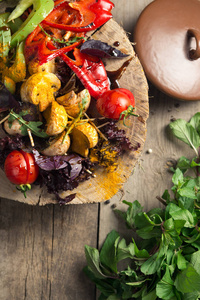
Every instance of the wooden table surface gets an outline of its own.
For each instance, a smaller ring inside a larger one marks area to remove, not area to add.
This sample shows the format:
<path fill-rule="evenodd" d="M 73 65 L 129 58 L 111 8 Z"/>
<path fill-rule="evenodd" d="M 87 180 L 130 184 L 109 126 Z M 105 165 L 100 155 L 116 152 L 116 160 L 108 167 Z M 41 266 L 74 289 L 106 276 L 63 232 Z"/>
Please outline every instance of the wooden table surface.
<path fill-rule="evenodd" d="M 86 264 L 84 249 L 85 244 L 95 247 L 100 247 L 106 235 L 110 230 L 115 229 L 125 236 L 125 226 L 118 219 L 113 212 L 113 205 L 122 208 L 121 200 L 133 201 L 138 200 L 147 209 L 160 205 L 156 199 L 156 195 L 161 195 L 167 187 L 170 187 L 170 176 L 168 170 L 168 163 L 186 154 L 187 150 L 182 143 L 177 142 L 170 134 L 167 127 L 172 118 L 182 118 L 189 120 L 193 114 L 200 110 L 200 102 L 185 102 L 176 100 L 166 96 L 149 83 L 149 98 L 150 112 L 147 124 L 147 136 L 145 146 L 142 154 L 133 173 L 121 191 L 111 199 L 109 203 L 81 205 L 71 205 L 63 207 L 52 205 L 41 207 L 28 205 L 0 198 L 0 300 L 95 300 L 97 296 L 95 288 L 85 276 L 82 270 Z M 114 18 L 127 32 L 131 40 L 134 26 L 140 13 L 152 0 L 113 0 L 115 7 L 113 12 Z M 152 153 L 148 153 L 148 149 L 152 149 Z"/>

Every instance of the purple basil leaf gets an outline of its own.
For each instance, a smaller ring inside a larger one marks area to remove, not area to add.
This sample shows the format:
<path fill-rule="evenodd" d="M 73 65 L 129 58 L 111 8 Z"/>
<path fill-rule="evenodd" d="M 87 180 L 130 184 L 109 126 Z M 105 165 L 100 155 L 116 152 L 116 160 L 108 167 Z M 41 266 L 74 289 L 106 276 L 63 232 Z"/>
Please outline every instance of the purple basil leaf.
<path fill-rule="evenodd" d="M 13 108 L 17 108 L 19 107 L 19 103 L 9 91 L 1 81 L 0 82 L 0 112 L 8 110 Z"/>
<path fill-rule="evenodd" d="M 68 166 L 68 164 L 67 160 L 62 159 L 66 156 L 52 156 L 52 157 L 40 155 L 38 151 L 34 149 L 33 152 L 35 159 L 36 163 L 39 167 L 40 168 L 46 171 L 58 170 L 64 168 Z"/>
<path fill-rule="evenodd" d="M 58 193 L 55 193 L 57 201 L 58 201 L 60 205 L 65 205 L 65 204 L 70 202 L 76 197 L 76 193 L 70 195 L 65 197 L 66 198 L 61 198 Z"/>
<path fill-rule="evenodd" d="M 70 159 L 69 160 L 70 165 L 71 167 L 70 176 L 71 180 L 73 180 L 77 177 L 78 177 L 82 169 L 82 160 L 80 156 L 76 155 L 74 155 L 72 154 Z"/>
<path fill-rule="evenodd" d="M 42 169 L 46 171 L 49 171 L 62 169 L 66 167 L 71 167 L 70 174 L 70 179 L 73 180 L 79 175 L 82 169 L 82 158 L 79 156 L 74 154 L 68 155 L 62 155 L 50 156 L 52 157 L 40 155 L 38 151 L 34 149 L 33 152 L 37 165 Z"/>
<path fill-rule="evenodd" d="M 123 53 L 119 50 L 99 40 L 95 40 L 91 39 L 83 43 L 80 49 L 81 53 L 82 53 L 99 57 L 100 58 L 120 58 L 127 57 L 128 55 Z"/>

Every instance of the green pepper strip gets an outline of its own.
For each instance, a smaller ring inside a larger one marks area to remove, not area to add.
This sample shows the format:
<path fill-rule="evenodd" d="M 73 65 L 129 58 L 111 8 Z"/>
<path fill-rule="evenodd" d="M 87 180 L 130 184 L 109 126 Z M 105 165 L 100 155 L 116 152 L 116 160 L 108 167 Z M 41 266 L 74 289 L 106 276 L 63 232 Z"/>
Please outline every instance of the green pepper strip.
<path fill-rule="evenodd" d="M 9 13 L 4 13 L 0 15 L 0 47 L 1 49 L 0 53 L 0 57 L 2 58 L 4 63 L 6 63 L 10 47 L 11 33 L 10 29 L 7 25 L 6 23 Z"/>
<path fill-rule="evenodd" d="M 44 20 L 47 15 L 53 10 L 54 6 L 54 1 L 52 0 L 29 0 L 28 5 L 33 5 L 33 8 L 27 19 L 23 22 L 18 31 L 13 34 L 11 38 L 11 42 L 10 46 L 11 48 L 15 47 L 18 43 L 22 41 L 37 27 L 40 22 Z M 19 16 L 19 13 L 14 12 L 15 10 L 17 11 L 19 10 L 21 15 L 24 11 L 24 8 L 27 8 L 27 4 L 26 6 L 25 4 L 27 0 L 21 0 L 19 4 L 20 5 L 17 5 L 15 9 L 9 18 L 8 21 L 10 21 L 15 18 Z"/>
<path fill-rule="evenodd" d="M 24 42 L 21 42 L 17 47 L 16 51 L 16 55 L 14 63 L 10 68 L 6 68 L 4 72 L 3 71 L 3 75 L 8 77 L 12 79 L 15 83 L 20 82 L 25 79 L 26 75 L 26 65 L 24 53 Z"/>

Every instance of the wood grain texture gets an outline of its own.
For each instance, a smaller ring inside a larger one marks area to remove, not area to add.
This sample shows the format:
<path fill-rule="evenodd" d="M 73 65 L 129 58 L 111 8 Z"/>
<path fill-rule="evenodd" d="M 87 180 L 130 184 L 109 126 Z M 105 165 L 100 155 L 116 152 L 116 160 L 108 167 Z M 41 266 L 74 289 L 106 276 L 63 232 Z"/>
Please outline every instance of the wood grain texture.
<path fill-rule="evenodd" d="M 26 205 L 14 201 L 0 200 L 0 272 L 0 300 L 20 300 L 24 299 L 31 300 L 76 300 L 95 299 L 95 288 L 90 283 L 84 274 L 82 270 L 86 263 L 84 256 L 84 245 L 88 244 L 96 248 L 98 212 L 98 205 L 76 206 L 73 205 L 61 207 L 52 205 L 43 207 Z"/>
<path fill-rule="evenodd" d="M 119 69 L 128 61 L 128 63 L 119 81 L 120 86 L 128 89 L 132 91 L 135 97 L 136 105 L 136 112 L 139 116 L 139 118 L 134 117 L 130 118 L 127 123 L 128 127 L 123 126 L 122 122 L 119 122 L 119 127 L 124 129 L 128 138 L 136 149 L 138 144 L 140 144 L 139 149 L 123 155 L 119 160 L 119 165 L 117 169 L 114 173 L 109 172 L 109 174 L 105 168 L 98 168 L 95 172 L 96 177 L 94 177 L 88 181 L 81 183 L 77 188 L 72 191 L 62 192 L 61 197 L 66 197 L 72 193 L 76 193 L 76 198 L 69 204 L 78 204 L 100 202 L 107 200 L 114 196 L 122 187 L 130 175 L 140 155 L 143 148 L 146 136 L 146 122 L 149 113 L 148 92 L 148 88 L 147 81 L 140 63 L 125 32 L 114 20 L 110 20 L 99 30 L 93 33 L 92 38 L 108 43 L 112 45 L 117 41 L 119 45 L 118 49 L 127 54 L 128 54 L 128 57 L 121 59 L 115 59 L 105 60 L 106 69 L 109 71 L 115 71 Z M 33 189 L 29 192 L 27 192 L 27 198 L 25 199 L 22 193 L 18 192 L 12 184 L 8 180 L 2 170 L 0 170 L 1 181 L 0 196 L 3 198 L 7 198 L 18 201 L 27 203 L 31 205 L 44 205 L 52 203 L 57 204 L 54 195 L 47 194 L 46 189 L 33 186 Z M 10 192 L 8 197 L 8 188 Z"/>

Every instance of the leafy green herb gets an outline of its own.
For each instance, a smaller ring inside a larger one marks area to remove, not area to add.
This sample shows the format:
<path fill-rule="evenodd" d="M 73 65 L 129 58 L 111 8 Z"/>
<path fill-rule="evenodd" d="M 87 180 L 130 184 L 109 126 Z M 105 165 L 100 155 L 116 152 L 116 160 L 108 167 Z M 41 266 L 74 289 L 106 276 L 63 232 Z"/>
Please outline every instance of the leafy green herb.
<path fill-rule="evenodd" d="M 195 300 L 200 299 L 200 174 L 199 170 L 200 166 L 200 113 L 196 113 L 189 122 L 180 119 L 170 124 L 170 128 L 176 137 L 191 147 L 194 151 L 195 157 L 191 160 L 183 156 L 177 161 L 176 167 L 172 169 L 173 174 L 171 191 L 165 190 L 163 194 L 159 199 L 165 204 L 164 208 L 155 208 L 147 212 L 145 212 L 138 201 L 131 202 L 123 201 L 128 207 L 127 211 L 114 210 L 125 220 L 128 229 L 133 231 L 137 235 L 137 239 L 132 238 L 132 242 L 127 245 L 126 241 L 114 230 L 108 234 L 100 252 L 96 249 L 86 246 L 86 257 L 88 266 L 84 269 L 88 277 L 94 282 L 101 293 L 99 300 L 123 299 L 154 300 L 160 299 L 167 300 Z M 123 261 L 124 270 L 121 270 L 119 263 Z"/>
<path fill-rule="evenodd" d="M 9 115 L 8 121 L 10 124 L 10 128 L 12 124 L 12 123 L 16 118 L 20 124 L 22 124 L 21 128 L 20 126 L 21 133 L 23 136 L 28 135 L 27 129 L 30 129 L 32 133 L 33 134 L 37 136 L 42 138 L 46 138 L 49 137 L 40 127 L 43 123 L 39 121 L 35 122 L 36 121 L 26 121 L 21 117 L 24 115 L 26 115 L 26 112 L 21 112 L 18 114 L 11 110 L 10 113 L 10 117 Z"/>

